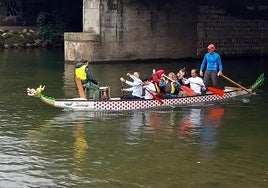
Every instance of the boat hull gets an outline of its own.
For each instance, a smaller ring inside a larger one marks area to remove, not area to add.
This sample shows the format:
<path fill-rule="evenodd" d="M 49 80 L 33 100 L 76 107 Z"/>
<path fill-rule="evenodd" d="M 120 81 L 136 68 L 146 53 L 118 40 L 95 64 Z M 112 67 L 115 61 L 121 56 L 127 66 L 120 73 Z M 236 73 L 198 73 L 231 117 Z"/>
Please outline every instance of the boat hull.
<path fill-rule="evenodd" d="M 172 107 L 188 105 L 194 104 L 195 105 L 225 100 L 236 97 L 241 96 L 248 95 L 247 91 L 225 91 L 224 96 L 222 97 L 212 94 L 194 96 L 186 97 L 182 97 L 171 99 L 161 99 L 165 102 L 161 105 L 157 100 L 151 99 L 153 100 L 127 100 L 113 99 L 105 101 L 81 100 L 83 99 L 55 99 L 54 104 L 55 107 L 74 110 L 98 111 L 120 111 L 135 110 L 139 110 L 159 108 Z"/>

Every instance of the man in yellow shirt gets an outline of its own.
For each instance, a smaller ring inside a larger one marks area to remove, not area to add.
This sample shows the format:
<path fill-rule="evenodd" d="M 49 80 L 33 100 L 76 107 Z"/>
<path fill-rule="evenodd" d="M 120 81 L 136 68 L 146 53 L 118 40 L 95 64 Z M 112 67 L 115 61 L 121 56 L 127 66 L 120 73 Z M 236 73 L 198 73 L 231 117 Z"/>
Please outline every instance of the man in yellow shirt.
<path fill-rule="evenodd" d="M 86 60 L 82 60 L 84 61 L 78 62 L 75 66 L 75 77 L 79 78 L 82 82 L 83 87 L 86 88 L 86 94 L 88 99 L 90 96 L 90 90 L 92 90 L 94 91 L 93 98 L 94 100 L 98 100 L 99 98 L 99 89 L 98 82 L 95 80 L 90 71 L 90 69 L 88 66 L 89 62 Z"/>

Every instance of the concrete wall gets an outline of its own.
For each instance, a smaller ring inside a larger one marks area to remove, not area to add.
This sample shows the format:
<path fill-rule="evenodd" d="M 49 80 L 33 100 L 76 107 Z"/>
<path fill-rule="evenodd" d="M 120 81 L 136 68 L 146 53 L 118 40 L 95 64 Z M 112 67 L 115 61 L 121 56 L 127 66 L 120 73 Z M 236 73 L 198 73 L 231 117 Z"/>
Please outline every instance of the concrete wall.
<path fill-rule="evenodd" d="M 202 57 L 206 50 L 206 46 L 210 43 L 215 43 L 218 51 L 224 56 L 239 56 L 268 55 L 268 17 L 267 19 L 268 6 L 262 5 L 260 1 L 253 1 L 255 4 L 251 6 L 249 1 L 237 0 L 234 5 L 222 0 L 214 1 L 218 4 L 212 5 L 212 1 L 200 1 L 190 0 L 186 1 L 164 0 L 83 0 L 83 33 L 65 33 L 65 59 L 69 61 L 76 61 L 84 58 L 94 61 L 107 61 L 126 60 L 145 59 Z M 262 17 L 258 16 L 261 11 Z M 251 13 L 252 17 L 248 17 Z"/>
<path fill-rule="evenodd" d="M 92 33 L 80 32 L 82 33 L 65 33 L 64 36 L 65 40 L 64 45 L 65 59 L 67 61 L 75 61 L 83 59 L 94 60 L 99 58 L 98 52 L 100 47 L 100 35 L 99 35 Z"/>
<path fill-rule="evenodd" d="M 189 1 L 147 1 L 125 0 L 120 0 L 118 1 L 103 1 L 101 15 L 101 29 L 102 46 L 107 59 L 140 59 L 163 58 L 189 57 L 194 56 L 196 33 L 196 16 L 192 14 L 197 12 L 194 4 Z"/>
<path fill-rule="evenodd" d="M 75 33 L 65 33 L 65 59 L 70 61 L 85 58 L 95 61 L 126 60 L 162 58 L 176 58 L 193 57 L 196 53 L 196 40 L 197 8 L 194 0 L 184 1 L 170 1 L 126 0 L 84 0 L 84 9 L 83 28 L 84 32 L 94 35 L 99 35 L 100 41 L 94 41 L 93 50 L 91 45 L 81 45 L 86 41 L 74 40 L 69 37 L 77 34 Z M 68 51 L 75 51 L 80 50 L 79 46 L 84 46 L 82 50 L 87 52 L 82 56 L 74 57 L 69 54 L 78 54 L 81 52 L 75 52 L 71 53 Z M 82 36 L 78 32 L 77 36 Z"/>
<path fill-rule="evenodd" d="M 83 0 L 83 32 L 90 33 L 100 34 L 100 26 L 101 28 L 100 21 L 100 0 Z"/>
<path fill-rule="evenodd" d="M 100 0 L 83 0 L 83 32 L 64 32 L 64 41 L 65 61 L 77 61 L 82 59 L 95 60 L 100 60 L 100 51 L 102 51 L 100 31 Z"/>

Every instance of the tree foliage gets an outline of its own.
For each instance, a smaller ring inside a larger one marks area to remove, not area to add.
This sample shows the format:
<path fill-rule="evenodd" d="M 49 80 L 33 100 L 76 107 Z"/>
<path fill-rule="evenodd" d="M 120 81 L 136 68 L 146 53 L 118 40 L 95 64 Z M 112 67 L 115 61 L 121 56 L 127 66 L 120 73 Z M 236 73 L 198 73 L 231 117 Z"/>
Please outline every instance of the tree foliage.
<path fill-rule="evenodd" d="M 37 17 L 36 21 L 36 25 L 39 32 L 40 32 L 40 36 L 41 36 L 43 40 L 47 40 L 49 44 L 54 46 L 57 45 L 58 45 L 63 42 L 63 33 L 66 26 L 66 24 L 63 19 L 62 17 L 55 13 L 40 12 Z"/>

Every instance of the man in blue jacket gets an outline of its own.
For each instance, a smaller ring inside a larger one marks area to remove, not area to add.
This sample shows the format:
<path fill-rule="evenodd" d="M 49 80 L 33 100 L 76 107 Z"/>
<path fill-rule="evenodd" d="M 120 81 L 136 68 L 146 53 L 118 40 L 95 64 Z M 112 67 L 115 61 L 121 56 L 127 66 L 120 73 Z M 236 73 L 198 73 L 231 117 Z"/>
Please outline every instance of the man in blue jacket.
<path fill-rule="evenodd" d="M 202 63 L 200 67 L 200 76 L 202 77 L 204 76 L 203 80 L 206 87 L 210 86 L 219 87 L 218 84 L 218 76 L 222 75 L 223 68 L 220 55 L 216 52 L 215 53 L 215 49 L 216 49 L 214 44 L 209 44 L 207 48 L 208 50 L 208 51 L 204 56 Z M 210 85 L 210 81 L 212 81 L 212 85 Z M 205 74 L 203 73 L 205 70 Z"/>

